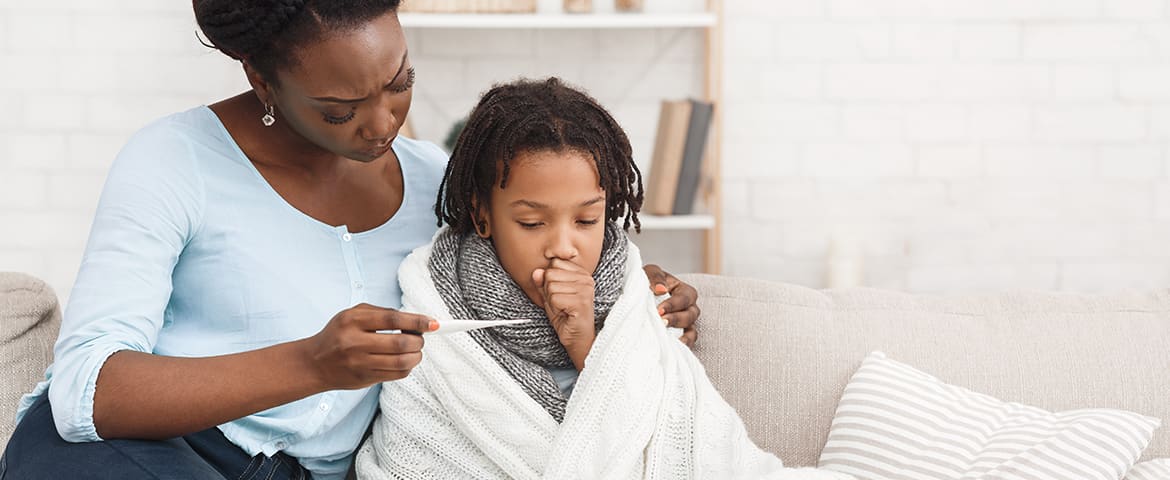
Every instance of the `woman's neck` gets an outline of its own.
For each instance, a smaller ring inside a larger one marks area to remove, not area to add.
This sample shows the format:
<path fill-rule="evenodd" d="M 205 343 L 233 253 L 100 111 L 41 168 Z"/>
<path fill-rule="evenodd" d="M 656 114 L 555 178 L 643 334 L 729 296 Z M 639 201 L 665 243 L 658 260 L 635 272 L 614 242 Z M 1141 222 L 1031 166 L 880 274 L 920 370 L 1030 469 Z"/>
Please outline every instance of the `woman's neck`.
<path fill-rule="evenodd" d="M 275 168 L 299 171 L 314 178 L 333 178 L 346 171 L 353 161 L 321 148 L 296 131 L 285 121 L 278 119 L 276 123 L 269 127 L 264 126 L 260 120 L 266 111 L 254 91 L 248 91 L 209 106 L 219 118 L 240 148 L 251 161 Z"/>

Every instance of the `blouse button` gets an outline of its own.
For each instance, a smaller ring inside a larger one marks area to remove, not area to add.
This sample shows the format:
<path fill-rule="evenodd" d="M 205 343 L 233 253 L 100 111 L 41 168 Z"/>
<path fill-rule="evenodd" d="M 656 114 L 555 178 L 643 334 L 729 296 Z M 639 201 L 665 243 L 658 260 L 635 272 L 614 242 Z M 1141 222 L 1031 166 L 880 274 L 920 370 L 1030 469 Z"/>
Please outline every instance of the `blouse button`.
<path fill-rule="evenodd" d="M 352 240 L 352 236 L 350 233 L 346 233 L 342 235 L 342 239 L 347 242 L 351 241 Z"/>

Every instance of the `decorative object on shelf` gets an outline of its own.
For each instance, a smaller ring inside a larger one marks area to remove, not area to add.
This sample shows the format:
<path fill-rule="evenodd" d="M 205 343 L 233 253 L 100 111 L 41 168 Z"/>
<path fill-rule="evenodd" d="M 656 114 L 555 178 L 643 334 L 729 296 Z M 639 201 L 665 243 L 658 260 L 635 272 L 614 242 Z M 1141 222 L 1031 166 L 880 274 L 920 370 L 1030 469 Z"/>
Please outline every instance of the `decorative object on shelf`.
<path fill-rule="evenodd" d="M 618 12 L 641 12 L 644 8 L 644 0 L 615 0 L 615 7 Z"/>
<path fill-rule="evenodd" d="M 564 0 L 564 11 L 567 13 L 590 13 L 592 10 L 592 0 Z"/>
<path fill-rule="evenodd" d="M 404 0 L 399 10 L 400 12 L 435 13 L 535 13 L 537 9 L 537 0 Z"/>

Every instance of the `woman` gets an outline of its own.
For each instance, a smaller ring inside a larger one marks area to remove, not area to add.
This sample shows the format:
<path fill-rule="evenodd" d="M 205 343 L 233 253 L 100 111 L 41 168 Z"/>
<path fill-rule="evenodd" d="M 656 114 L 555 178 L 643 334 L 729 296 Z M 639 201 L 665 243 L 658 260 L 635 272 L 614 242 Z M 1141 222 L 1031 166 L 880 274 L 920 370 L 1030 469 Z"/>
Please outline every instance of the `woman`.
<path fill-rule="evenodd" d="M 331 479 L 343 477 L 377 407 L 378 383 L 404 378 L 421 359 L 422 336 L 378 334 L 377 330 L 427 331 L 436 328 L 433 319 L 394 310 L 401 304 L 396 269 L 411 250 L 429 241 L 436 229 L 432 209 L 447 157 L 433 145 L 396 136 L 409 107 L 414 76 L 394 0 L 195 0 L 193 9 L 209 43 L 241 63 L 253 90 L 227 100 L 166 117 L 140 131 L 127 143 L 109 174 L 46 381 L 22 401 L 19 423 L 2 462 L 9 478 L 300 478 Z M 698 315 L 694 289 L 649 266 L 652 285 L 675 296 L 663 306 L 671 324 L 690 328 Z"/>

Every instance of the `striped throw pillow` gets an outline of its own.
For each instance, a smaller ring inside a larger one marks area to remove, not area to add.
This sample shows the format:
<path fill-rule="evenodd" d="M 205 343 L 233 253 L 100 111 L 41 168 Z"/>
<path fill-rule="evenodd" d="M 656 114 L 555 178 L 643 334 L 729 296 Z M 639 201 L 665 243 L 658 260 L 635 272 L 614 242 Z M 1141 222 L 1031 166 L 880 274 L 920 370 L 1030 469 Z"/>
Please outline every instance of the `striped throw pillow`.
<path fill-rule="evenodd" d="M 1170 480 L 1170 458 L 1166 459 L 1156 459 L 1140 463 L 1134 466 L 1125 476 L 1123 480 Z"/>
<path fill-rule="evenodd" d="M 859 479 L 921 479 L 1116 480 L 1122 478 L 1143 452 L 1160 423 L 1158 419 L 1120 410 L 1088 409 L 1053 413 L 1039 408 L 1007 402 L 944 383 L 930 375 L 875 352 L 869 355 L 848 383 L 840 401 L 826 443 L 819 460 L 819 467 L 854 475 Z"/>

